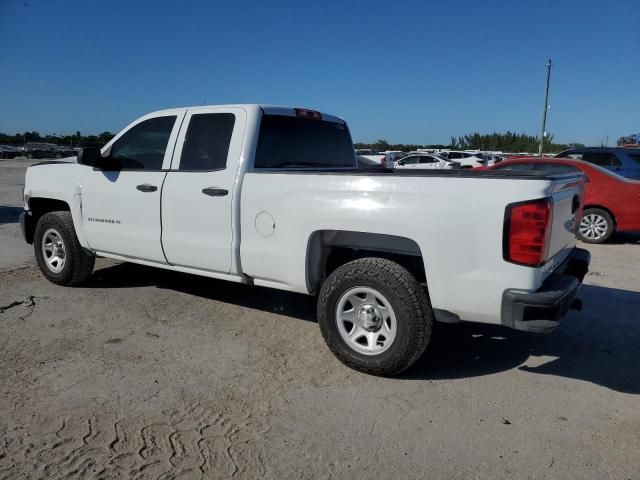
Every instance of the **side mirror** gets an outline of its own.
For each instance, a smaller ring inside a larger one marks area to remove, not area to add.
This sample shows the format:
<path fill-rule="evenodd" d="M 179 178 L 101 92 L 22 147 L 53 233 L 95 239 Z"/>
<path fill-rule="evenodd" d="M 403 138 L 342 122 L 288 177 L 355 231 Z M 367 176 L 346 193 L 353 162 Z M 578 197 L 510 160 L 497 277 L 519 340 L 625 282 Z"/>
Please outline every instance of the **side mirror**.
<path fill-rule="evenodd" d="M 87 147 L 79 150 L 77 156 L 77 163 L 83 165 L 94 167 L 99 167 L 102 160 L 103 160 L 100 149 L 96 147 Z"/>

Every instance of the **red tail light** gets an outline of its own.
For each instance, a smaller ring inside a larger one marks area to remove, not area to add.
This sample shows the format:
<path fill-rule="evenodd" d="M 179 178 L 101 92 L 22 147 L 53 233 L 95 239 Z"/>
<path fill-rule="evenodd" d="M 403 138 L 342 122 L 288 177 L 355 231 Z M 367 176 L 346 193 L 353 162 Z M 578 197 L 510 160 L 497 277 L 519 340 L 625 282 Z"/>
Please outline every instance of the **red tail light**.
<path fill-rule="evenodd" d="M 505 214 L 505 219 L 503 243 L 503 256 L 506 261 L 522 265 L 537 267 L 543 265 L 547 259 L 551 232 L 552 210 L 552 204 L 550 198 L 508 205 Z"/>

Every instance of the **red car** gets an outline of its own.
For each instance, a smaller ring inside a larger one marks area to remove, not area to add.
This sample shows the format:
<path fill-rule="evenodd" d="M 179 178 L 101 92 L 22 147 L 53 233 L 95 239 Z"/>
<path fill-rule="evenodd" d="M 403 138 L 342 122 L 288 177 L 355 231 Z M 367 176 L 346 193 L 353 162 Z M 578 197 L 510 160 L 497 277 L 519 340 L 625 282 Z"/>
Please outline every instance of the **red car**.
<path fill-rule="evenodd" d="M 598 166 L 578 160 L 559 158 L 522 157 L 505 161 L 484 169 L 493 170 L 509 170 L 521 172 L 529 172 L 533 174 L 551 174 L 583 172 L 587 177 L 584 195 L 584 207 L 583 216 L 577 232 L 578 238 L 587 243 L 603 243 L 615 232 L 621 232 L 640 231 L 640 181 L 627 179 Z"/>

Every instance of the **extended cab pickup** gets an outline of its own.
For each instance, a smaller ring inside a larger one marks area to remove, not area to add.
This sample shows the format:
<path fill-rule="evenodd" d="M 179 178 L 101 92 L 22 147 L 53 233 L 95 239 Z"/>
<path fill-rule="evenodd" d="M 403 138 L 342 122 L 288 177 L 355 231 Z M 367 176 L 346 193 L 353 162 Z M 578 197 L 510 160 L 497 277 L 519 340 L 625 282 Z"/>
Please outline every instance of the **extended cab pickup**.
<path fill-rule="evenodd" d="M 345 365 L 379 375 L 395 375 L 411 365 L 427 348 L 434 321 L 452 322 L 469 321 L 496 324 L 533 332 L 551 332 L 573 303 L 590 261 L 588 252 L 575 248 L 575 231 L 582 209 L 583 175 L 538 176 L 508 172 L 444 170 L 418 171 L 357 170 L 351 135 L 343 119 L 312 110 L 254 105 L 233 105 L 171 109 L 148 114 L 130 124 L 102 149 L 83 149 L 75 162 L 45 162 L 27 169 L 21 223 L 26 241 L 34 244 L 35 257 L 45 277 L 56 284 L 77 285 L 91 275 L 96 255 L 225 280 L 317 295 L 319 327 L 330 349 Z"/>

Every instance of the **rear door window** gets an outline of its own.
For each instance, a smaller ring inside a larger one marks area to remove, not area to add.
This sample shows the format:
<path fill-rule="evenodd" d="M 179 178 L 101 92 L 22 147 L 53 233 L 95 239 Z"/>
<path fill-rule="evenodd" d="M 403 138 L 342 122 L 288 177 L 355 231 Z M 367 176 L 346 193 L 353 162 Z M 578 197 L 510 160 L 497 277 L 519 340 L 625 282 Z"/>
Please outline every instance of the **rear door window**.
<path fill-rule="evenodd" d="M 437 160 L 430 156 L 421 156 L 419 162 L 421 164 L 426 164 L 433 163 L 437 162 Z"/>
<path fill-rule="evenodd" d="M 409 156 L 404 158 L 400 161 L 402 165 L 415 164 L 417 164 L 419 160 L 419 157 L 415 156 Z"/>
<path fill-rule="evenodd" d="M 356 164 L 353 146 L 350 134 L 344 123 L 281 115 L 264 115 L 261 122 L 254 167 L 258 169 L 303 168 L 355 168 Z"/>
<path fill-rule="evenodd" d="M 613 166 L 618 164 L 616 159 L 612 153 L 602 152 L 585 152 L 582 157 L 582 160 L 599 166 L 608 167 Z"/>
<path fill-rule="evenodd" d="M 231 113 L 213 113 L 209 114 L 194 114 L 191 118 L 186 135 L 179 166 L 179 171 L 208 171 L 225 169 L 232 134 L 235 122 L 235 116 Z"/>

